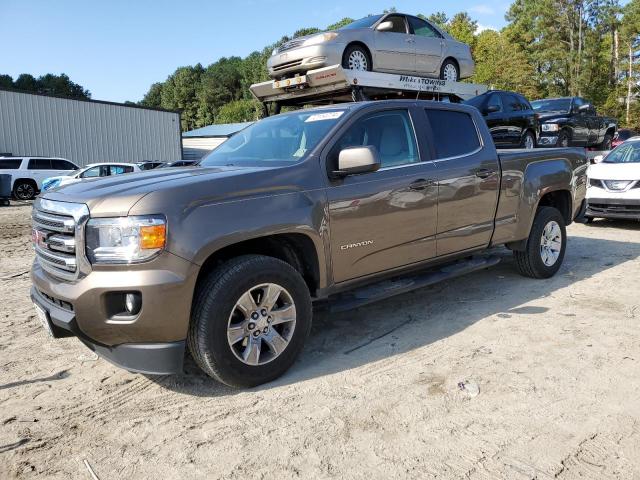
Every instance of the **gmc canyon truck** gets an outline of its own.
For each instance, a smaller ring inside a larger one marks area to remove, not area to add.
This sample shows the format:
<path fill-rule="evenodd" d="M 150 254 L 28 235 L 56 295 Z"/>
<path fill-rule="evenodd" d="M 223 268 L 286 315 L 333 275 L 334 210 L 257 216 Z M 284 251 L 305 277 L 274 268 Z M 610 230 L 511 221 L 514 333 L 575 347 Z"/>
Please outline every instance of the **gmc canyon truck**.
<path fill-rule="evenodd" d="M 534 111 L 538 116 L 540 127 L 540 135 L 537 144 L 542 147 L 594 147 L 600 150 L 610 150 L 612 141 L 617 131 L 617 120 L 597 115 L 594 106 L 581 97 L 565 97 L 531 101 Z"/>
<path fill-rule="evenodd" d="M 565 229 L 584 208 L 587 162 L 583 152 L 573 149 L 497 151 L 479 110 L 469 106 L 420 101 L 393 100 L 355 103 L 295 111 L 263 119 L 229 139 L 194 168 L 170 168 L 77 183 L 45 192 L 33 205 L 34 260 L 31 295 L 40 319 L 53 337 L 74 336 L 99 355 L 128 370 L 152 374 L 181 373 L 186 348 L 205 373 L 229 385 L 246 387 L 268 382 L 283 374 L 297 358 L 310 331 L 313 303 L 321 300 L 335 310 L 349 309 L 492 265 L 500 260 L 485 250 L 505 245 L 514 252 L 517 269 L 530 278 L 549 278 L 559 270 L 567 247 Z"/>

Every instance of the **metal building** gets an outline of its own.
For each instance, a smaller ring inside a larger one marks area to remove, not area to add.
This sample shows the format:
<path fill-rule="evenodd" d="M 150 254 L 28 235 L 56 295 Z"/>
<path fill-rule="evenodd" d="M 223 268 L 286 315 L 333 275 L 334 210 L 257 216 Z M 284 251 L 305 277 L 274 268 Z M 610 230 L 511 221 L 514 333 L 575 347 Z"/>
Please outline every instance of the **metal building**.
<path fill-rule="evenodd" d="M 245 128 L 254 122 L 244 122 L 242 123 L 217 124 L 204 127 L 183 133 L 182 137 L 183 153 L 184 159 L 191 160 L 198 160 L 207 154 L 235 133 Z"/>
<path fill-rule="evenodd" d="M 172 162 L 182 158 L 179 113 L 104 101 L 70 99 L 52 96 L 0 89 L 0 155 L 61 157 L 66 158 L 81 166 L 96 162 L 134 162 L 148 160 Z"/>

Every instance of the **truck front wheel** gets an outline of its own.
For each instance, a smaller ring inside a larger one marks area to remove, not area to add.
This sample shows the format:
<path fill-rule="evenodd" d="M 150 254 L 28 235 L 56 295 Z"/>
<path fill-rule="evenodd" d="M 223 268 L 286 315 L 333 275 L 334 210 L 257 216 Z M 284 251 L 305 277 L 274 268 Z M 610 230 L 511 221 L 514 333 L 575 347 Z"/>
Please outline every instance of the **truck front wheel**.
<path fill-rule="evenodd" d="M 566 232 L 564 219 L 559 211 L 555 207 L 539 207 L 535 217 L 525 249 L 521 251 L 514 251 L 514 255 L 518 272 L 524 276 L 541 279 L 552 277 L 561 267 L 565 253 L 566 245 Z"/>
<path fill-rule="evenodd" d="M 312 312 L 310 295 L 306 284 L 300 274 L 288 264 L 275 258 L 257 255 L 245 255 L 224 263 L 210 273 L 198 286 L 194 300 L 188 337 L 188 343 L 192 356 L 205 373 L 229 386 L 238 387 L 252 387 L 275 379 L 283 374 L 294 362 L 301 351 L 311 326 Z"/>

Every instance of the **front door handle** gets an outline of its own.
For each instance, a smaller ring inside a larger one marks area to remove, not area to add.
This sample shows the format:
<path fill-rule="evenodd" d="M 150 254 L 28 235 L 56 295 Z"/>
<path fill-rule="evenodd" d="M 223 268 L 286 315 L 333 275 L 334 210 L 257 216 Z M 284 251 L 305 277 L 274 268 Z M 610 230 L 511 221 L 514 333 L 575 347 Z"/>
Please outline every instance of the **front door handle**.
<path fill-rule="evenodd" d="M 490 169 L 480 168 L 475 171 L 475 175 L 479 178 L 484 179 L 489 177 L 495 173 L 495 171 Z"/>
<path fill-rule="evenodd" d="M 412 182 L 408 187 L 412 190 L 423 190 L 427 188 L 435 185 L 435 181 L 432 179 L 419 179 Z"/>

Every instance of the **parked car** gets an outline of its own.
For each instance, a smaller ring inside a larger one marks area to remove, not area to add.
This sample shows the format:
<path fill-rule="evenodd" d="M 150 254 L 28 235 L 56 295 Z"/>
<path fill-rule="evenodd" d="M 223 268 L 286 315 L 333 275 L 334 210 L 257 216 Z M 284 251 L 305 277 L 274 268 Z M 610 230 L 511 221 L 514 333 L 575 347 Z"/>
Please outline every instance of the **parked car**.
<path fill-rule="evenodd" d="M 198 164 L 199 160 L 180 160 L 174 162 L 162 165 L 159 168 L 177 167 L 194 166 Z"/>
<path fill-rule="evenodd" d="M 181 372 L 187 344 L 197 364 L 209 375 L 231 386 L 252 386 L 276 379 L 292 365 L 310 332 L 313 301 L 329 300 L 330 308 L 343 311 L 498 263 L 497 256 L 470 257 L 502 244 L 514 251 L 516 269 L 526 277 L 551 278 L 562 264 L 567 242 L 565 227 L 583 210 L 587 162 L 583 151 L 569 149 L 496 152 L 489 130 L 477 109 L 463 105 L 420 101 L 386 100 L 299 110 L 263 119 L 233 136 L 203 159 L 196 175 L 184 169 L 160 170 L 101 180 L 98 185 L 82 182 L 40 195 L 33 209 L 35 256 L 31 293 L 39 318 L 54 337 L 76 336 L 98 354 L 129 370 L 162 374 Z"/>
<path fill-rule="evenodd" d="M 616 133 L 614 137 L 612 142 L 611 147 L 614 148 L 618 146 L 633 137 L 638 136 L 638 134 L 636 131 L 629 129 L 619 129 Z"/>
<path fill-rule="evenodd" d="M 540 100 L 530 102 L 534 110 L 538 115 L 541 128 L 539 140 L 539 146 L 552 147 L 567 147 L 572 146 L 595 147 L 601 150 L 609 150 L 613 139 L 617 131 L 617 121 L 611 118 L 599 116 L 592 104 L 580 97 L 566 97 Z"/>
<path fill-rule="evenodd" d="M 45 191 L 55 188 L 78 182 L 84 179 L 89 179 L 142 171 L 139 165 L 127 163 L 94 163 L 72 172 L 66 175 L 50 177 L 44 180 L 42 184 L 42 190 Z"/>
<path fill-rule="evenodd" d="M 368 16 L 336 30 L 295 38 L 283 44 L 274 50 L 267 64 L 270 76 L 275 79 L 281 79 L 326 66 L 340 64 L 346 69 L 427 76 L 454 81 L 471 76 L 475 70 L 469 46 L 458 41 L 432 23 L 414 16 L 397 13 L 384 14 Z"/>
<path fill-rule="evenodd" d="M 42 188 L 42 183 L 44 179 L 55 175 L 64 175 L 70 172 L 79 169 L 77 165 L 67 159 L 54 157 L 0 157 L 0 174 L 7 174 L 11 175 L 11 187 L 14 197 L 21 200 L 29 200 L 34 198 Z"/>
<path fill-rule="evenodd" d="M 495 144 L 497 148 L 535 148 L 539 129 L 537 116 L 528 100 L 521 95 L 513 92 L 497 90 L 492 90 L 464 102 L 469 105 L 476 107 L 484 117 Z"/>
<path fill-rule="evenodd" d="M 596 163 L 589 166 L 588 172 L 589 182 L 587 193 L 587 207 L 585 215 L 588 221 L 598 218 L 621 219 L 640 219 L 640 138 L 632 138 L 614 149 L 601 159 L 596 158 Z"/>
<path fill-rule="evenodd" d="M 137 162 L 136 165 L 142 170 L 149 170 L 161 167 L 166 165 L 166 162 L 152 161 L 144 161 L 142 162 Z"/>

